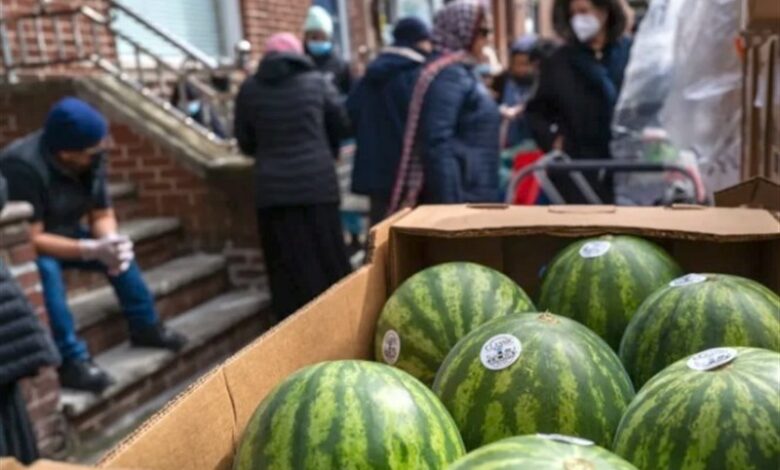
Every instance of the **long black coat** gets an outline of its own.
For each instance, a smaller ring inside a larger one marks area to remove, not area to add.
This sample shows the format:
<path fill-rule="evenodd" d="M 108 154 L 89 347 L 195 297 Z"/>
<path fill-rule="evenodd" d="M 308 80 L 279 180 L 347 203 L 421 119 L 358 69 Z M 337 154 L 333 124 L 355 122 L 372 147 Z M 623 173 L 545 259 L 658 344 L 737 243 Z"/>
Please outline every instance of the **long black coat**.
<path fill-rule="evenodd" d="M 615 104 L 606 96 L 602 87 L 595 81 L 584 75 L 579 65 L 584 62 L 595 68 L 607 65 L 592 52 L 577 44 L 569 44 L 559 48 L 541 64 L 537 90 L 527 104 L 526 115 L 537 143 L 544 151 L 550 151 L 556 138 L 561 135 L 564 140 L 564 151 L 574 159 L 610 159 L 611 123 Z M 628 62 L 631 42 L 624 39 L 609 46 L 612 59 L 611 67 L 613 81 L 618 93 L 622 84 L 623 72 Z M 590 173 L 588 180 L 603 200 L 609 204 L 614 200 L 614 194 L 611 177 L 602 178 Z M 553 178 L 567 203 L 581 203 L 585 200 L 567 177 Z"/>
<path fill-rule="evenodd" d="M 348 119 L 337 90 L 315 67 L 306 56 L 274 52 L 264 58 L 256 75 L 247 79 L 242 86 L 236 100 L 235 121 L 235 134 L 242 152 L 255 159 L 256 204 L 258 208 L 302 206 L 339 203 L 340 193 L 334 162 L 342 139 L 348 132 Z"/>

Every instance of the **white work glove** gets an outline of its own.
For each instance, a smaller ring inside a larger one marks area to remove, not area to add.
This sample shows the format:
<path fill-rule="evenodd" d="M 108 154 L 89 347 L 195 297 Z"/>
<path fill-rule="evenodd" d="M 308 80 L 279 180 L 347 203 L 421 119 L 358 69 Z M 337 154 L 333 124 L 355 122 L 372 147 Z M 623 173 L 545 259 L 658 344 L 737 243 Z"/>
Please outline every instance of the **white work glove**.
<path fill-rule="evenodd" d="M 79 246 L 81 251 L 82 259 L 89 261 L 97 261 L 105 265 L 108 269 L 109 275 L 116 276 L 125 272 L 129 267 L 135 257 L 133 249 L 133 243 L 127 236 L 113 234 L 100 239 L 87 239 L 79 241 Z"/>

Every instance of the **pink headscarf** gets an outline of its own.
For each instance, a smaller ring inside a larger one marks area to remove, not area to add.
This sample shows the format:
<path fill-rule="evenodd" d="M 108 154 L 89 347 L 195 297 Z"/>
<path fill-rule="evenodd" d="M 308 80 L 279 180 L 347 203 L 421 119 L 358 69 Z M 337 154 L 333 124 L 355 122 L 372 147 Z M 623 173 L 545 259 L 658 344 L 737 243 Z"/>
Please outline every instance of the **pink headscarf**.
<path fill-rule="evenodd" d="M 264 50 L 265 53 L 288 53 L 303 54 L 303 47 L 301 42 L 294 34 L 285 32 L 275 34 L 266 40 Z"/>

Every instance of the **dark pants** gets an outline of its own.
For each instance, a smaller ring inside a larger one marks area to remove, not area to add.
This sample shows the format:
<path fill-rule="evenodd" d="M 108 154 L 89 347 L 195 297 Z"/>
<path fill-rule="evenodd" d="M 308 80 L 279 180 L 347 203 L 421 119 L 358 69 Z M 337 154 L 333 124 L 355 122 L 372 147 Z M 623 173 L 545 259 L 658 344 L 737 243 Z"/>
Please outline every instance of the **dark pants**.
<path fill-rule="evenodd" d="M 378 196 L 372 195 L 370 198 L 370 216 L 369 214 L 370 224 L 372 227 L 382 221 L 386 218 L 390 203 L 390 198 L 386 196 Z"/>
<path fill-rule="evenodd" d="M 86 345 L 77 335 L 75 322 L 67 301 L 67 288 L 63 279 L 63 270 L 70 269 L 101 272 L 106 275 L 115 292 L 131 330 L 153 325 L 158 321 L 158 315 L 155 309 L 154 299 L 147 287 L 137 263 L 133 262 L 128 270 L 118 276 L 108 276 L 106 267 L 98 262 L 66 261 L 47 256 L 40 256 L 37 261 L 38 268 L 41 278 L 45 303 L 47 309 L 54 338 L 63 359 L 72 359 L 76 360 L 90 358 Z"/>
<path fill-rule="evenodd" d="M 273 307 L 276 314 L 283 319 L 293 313 L 351 272 L 344 241 L 339 209 L 337 203 L 305 206 L 262 208 L 257 211 L 260 235 L 273 299 Z"/>
<path fill-rule="evenodd" d="M 16 382 L 8 384 L 0 384 L 0 457 L 14 457 L 23 464 L 29 464 L 38 459 L 38 450 L 35 436 L 20 388 Z"/>

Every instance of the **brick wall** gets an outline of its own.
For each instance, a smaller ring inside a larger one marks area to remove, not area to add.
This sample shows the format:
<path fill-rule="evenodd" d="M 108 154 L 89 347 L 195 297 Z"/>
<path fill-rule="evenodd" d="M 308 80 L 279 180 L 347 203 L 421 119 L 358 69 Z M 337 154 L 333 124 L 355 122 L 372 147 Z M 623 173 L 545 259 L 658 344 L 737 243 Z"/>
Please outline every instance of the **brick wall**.
<path fill-rule="evenodd" d="M 92 54 L 96 53 L 104 57 L 113 57 L 116 52 L 114 40 L 105 27 L 95 25 L 82 15 L 56 15 L 56 12 L 70 11 L 78 6 L 88 6 L 105 15 L 108 11 L 106 0 L 64 0 L 49 2 L 45 10 L 52 15 L 43 17 L 38 21 L 32 18 L 20 18 L 20 16 L 41 12 L 39 0 L 0 0 L 2 17 L 6 19 L 5 31 L 12 61 L 16 63 L 27 61 L 38 63 L 50 63 L 54 61 L 69 61 L 69 63 L 49 67 L 45 69 L 17 68 L 16 73 L 23 76 L 33 75 L 38 76 L 66 73 L 91 67 L 87 64 L 72 62 L 75 60 L 87 58 Z M 56 29 L 59 29 L 60 47 L 58 47 Z M 44 48 L 40 47 L 42 41 Z"/>
<path fill-rule="evenodd" d="M 110 130 L 114 141 L 114 147 L 109 157 L 109 178 L 115 182 L 132 182 L 138 188 L 138 203 L 132 207 L 132 214 L 119 210 L 120 219 L 134 217 L 174 216 L 181 218 L 185 237 L 182 249 L 222 252 L 240 263 L 230 268 L 232 284 L 241 287 L 263 286 L 264 281 L 258 261 L 261 260 L 253 203 L 251 169 L 207 174 L 186 164 L 161 143 L 140 132 L 135 123 L 124 122 L 99 104 L 92 103 L 105 114 L 111 122 Z M 40 127 L 48 110 L 54 102 L 67 95 L 79 95 L 70 80 L 51 80 L 44 83 L 33 82 L 0 87 L 0 147 Z"/>
<path fill-rule="evenodd" d="M 66 442 L 66 430 L 64 417 L 58 412 L 59 386 L 55 369 L 44 369 L 37 377 L 24 380 L 22 384 L 24 395 L 28 404 L 28 410 L 33 421 L 41 452 L 48 456 L 56 456 L 64 449 Z M 5 220 L 0 217 L 0 264 L 8 267 L 34 307 L 41 321 L 47 323 L 39 276 L 34 263 L 36 254 L 29 238 L 28 227 L 24 219 Z"/>

